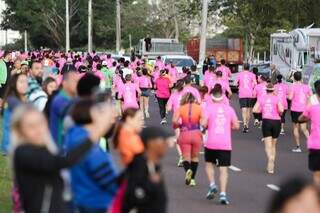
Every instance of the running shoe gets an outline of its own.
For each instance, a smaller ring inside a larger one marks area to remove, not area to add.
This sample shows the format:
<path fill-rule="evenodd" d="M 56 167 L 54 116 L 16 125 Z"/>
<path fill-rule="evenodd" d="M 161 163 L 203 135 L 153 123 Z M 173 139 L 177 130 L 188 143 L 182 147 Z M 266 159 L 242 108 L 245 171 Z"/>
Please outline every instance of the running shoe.
<path fill-rule="evenodd" d="M 180 156 L 177 164 L 178 167 L 183 167 L 183 158 L 184 157 Z"/>
<path fill-rule="evenodd" d="M 249 132 L 249 128 L 246 126 L 244 126 L 243 131 L 243 133 L 248 133 Z"/>
<path fill-rule="evenodd" d="M 219 202 L 223 205 L 229 205 L 230 203 L 226 195 L 227 194 L 220 194 L 219 197 Z"/>
<path fill-rule="evenodd" d="M 255 119 L 254 124 L 255 127 L 258 127 L 260 123 L 258 119 Z"/>
<path fill-rule="evenodd" d="M 146 118 L 150 118 L 150 115 L 148 111 L 146 111 L 145 114 Z"/>
<path fill-rule="evenodd" d="M 163 118 L 160 123 L 162 125 L 163 125 L 167 124 L 167 122 L 166 118 Z"/>
<path fill-rule="evenodd" d="M 207 199 L 210 200 L 214 199 L 215 194 L 219 193 L 218 192 L 218 190 L 216 186 L 216 185 L 212 186 L 209 186 L 209 190 L 206 196 Z"/>
<path fill-rule="evenodd" d="M 194 179 L 193 178 L 190 182 L 189 186 L 194 187 L 197 185 Z"/>
<path fill-rule="evenodd" d="M 192 178 L 192 173 L 193 173 L 191 169 L 187 170 L 185 177 L 185 183 L 186 185 L 190 185 Z"/>
<path fill-rule="evenodd" d="M 285 135 L 285 133 L 284 129 L 281 129 L 280 135 Z"/>
<path fill-rule="evenodd" d="M 297 153 L 301 153 L 302 151 L 300 147 L 297 147 L 293 149 L 292 148 L 292 152 Z"/>

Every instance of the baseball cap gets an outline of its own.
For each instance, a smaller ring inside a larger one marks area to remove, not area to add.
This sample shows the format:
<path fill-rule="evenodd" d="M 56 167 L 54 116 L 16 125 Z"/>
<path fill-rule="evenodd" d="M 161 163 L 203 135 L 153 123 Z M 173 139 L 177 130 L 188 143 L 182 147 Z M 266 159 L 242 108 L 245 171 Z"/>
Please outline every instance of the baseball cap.
<path fill-rule="evenodd" d="M 166 139 L 167 139 L 174 136 L 174 134 L 173 132 L 166 129 L 162 127 L 151 126 L 149 127 L 144 128 L 140 134 L 141 139 L 145 146 L 150 140 L 159 138 Z"/>

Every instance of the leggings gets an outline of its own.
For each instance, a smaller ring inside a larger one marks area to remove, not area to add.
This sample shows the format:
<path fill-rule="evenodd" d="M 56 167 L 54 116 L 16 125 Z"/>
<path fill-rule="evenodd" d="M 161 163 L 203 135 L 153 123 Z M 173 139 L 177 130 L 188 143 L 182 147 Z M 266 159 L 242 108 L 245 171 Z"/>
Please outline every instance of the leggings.
<path fill-rule="evenodd" d="M 168 101 L 168 98 L 159 98 L 157 97 L 158 102 L 159 106 L 160 113 L 161 119 L 165 118 L 166 116 L 166 105 Z"/>

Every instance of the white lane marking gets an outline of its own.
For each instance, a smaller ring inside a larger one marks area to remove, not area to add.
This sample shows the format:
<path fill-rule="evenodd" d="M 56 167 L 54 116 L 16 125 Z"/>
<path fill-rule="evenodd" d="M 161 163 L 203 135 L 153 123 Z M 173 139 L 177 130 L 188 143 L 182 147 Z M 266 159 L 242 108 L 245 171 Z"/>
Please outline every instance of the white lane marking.
<path fill-rule="evenodd" d="M 205 153 L 202 151 L 198 153 L 201 155 L 203 155 Z"/>
<path fill-rule="evenodd" d="M 239 168 L 232 165 L 228 167 L 230 168 L 229 169 L 236 172 L 240 172 L 243 171 Z"/>
<path fill-rule="evenodd" d="M 271 184 L 267 184 L 266 186 L 272 190 L 276 191 L 280 191 L 280 189 L 277 185 Z"/>

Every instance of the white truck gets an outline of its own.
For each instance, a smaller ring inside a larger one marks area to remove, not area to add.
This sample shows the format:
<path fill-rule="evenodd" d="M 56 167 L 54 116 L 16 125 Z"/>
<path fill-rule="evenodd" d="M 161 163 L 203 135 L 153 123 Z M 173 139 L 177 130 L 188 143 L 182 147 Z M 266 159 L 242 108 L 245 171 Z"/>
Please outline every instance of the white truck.
<path fill-rule="evenodd" d="M 310 26 L 306 28 L 298 28 L 288 33 L 283 30 L 279 30 L 277 33 L 271 34 L 270 43 L 270 63 L 275 64 L 277 68 L 287 81 L 292 80 L 293 73 L 297 71 L 302 71 L 307 65 L 309 66 L 313 64 L 315 59 L 320 57 L 320 28 L 312 28 Z"/>
<path fill-rule="evenodd" d="M 146 43 L 144 39 L 140 39 L 139 42 L 135 48 L 135 53 L 138 55 L 144 56 L 148 56 L 149 59 L 154 59 L 158 56 L 171 55 L 185 55 L 184 49 L 184 45 L 180 43 L 177 39 L 172 39 L 156 38 L 152 38 L 151 41 L 151 46 L 150 50 L 146 51 Z"/>

